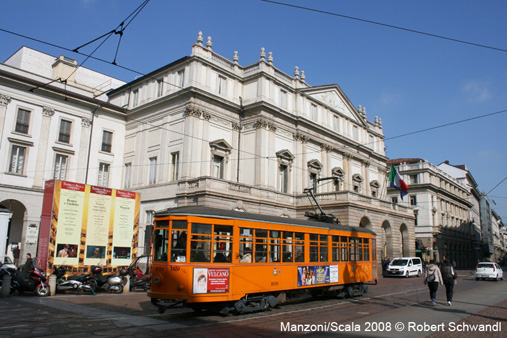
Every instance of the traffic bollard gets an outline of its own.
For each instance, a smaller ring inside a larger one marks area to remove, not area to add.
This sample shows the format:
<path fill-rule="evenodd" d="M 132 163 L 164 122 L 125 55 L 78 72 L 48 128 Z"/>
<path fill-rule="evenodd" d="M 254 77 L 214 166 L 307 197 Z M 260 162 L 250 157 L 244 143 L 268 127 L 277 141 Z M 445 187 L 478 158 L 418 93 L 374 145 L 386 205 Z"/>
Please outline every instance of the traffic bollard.
<path fill-rule="evenodd" d="M 56 275 L 52 274 L 51 274 L 48 279 L 48 281 L 50 288 L 50 296 L 54 296 L 56 293 L 56 279 L 57 279 Z"/>

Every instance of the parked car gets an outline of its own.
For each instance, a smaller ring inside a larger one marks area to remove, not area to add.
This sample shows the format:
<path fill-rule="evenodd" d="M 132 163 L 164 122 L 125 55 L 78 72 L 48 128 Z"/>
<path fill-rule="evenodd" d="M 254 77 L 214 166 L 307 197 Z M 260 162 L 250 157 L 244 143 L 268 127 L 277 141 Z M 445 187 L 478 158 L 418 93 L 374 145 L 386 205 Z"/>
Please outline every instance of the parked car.
<path fill-rule="evenodd" d="M 492 262 L 479 262 L 476 267 L 475 277 L 477 281 L 478 280 L 482 278 L 483 280 L 486 279 L 503 280 L 503 271 L 501 267 L 497 264 Z"/>
<path fill-rule="evenodd" d="M 17 269 L 16 264 L 15 266 L 11 259 L 11 258 L 7 256 L 5 256 L 4 259 L 3 266 L 5 266 L 7 268 Z M 0 266 L 2 266 L 1 263 Z"/>
<path fill-rule="evenodd" d="M 417 257 L 397 257 L 392 260 L 387 267 L 386 272 L 386 276 L 404 276 L 402 277 L 419 276 L 423 273 L 423 267 L 421 258 Z"/>

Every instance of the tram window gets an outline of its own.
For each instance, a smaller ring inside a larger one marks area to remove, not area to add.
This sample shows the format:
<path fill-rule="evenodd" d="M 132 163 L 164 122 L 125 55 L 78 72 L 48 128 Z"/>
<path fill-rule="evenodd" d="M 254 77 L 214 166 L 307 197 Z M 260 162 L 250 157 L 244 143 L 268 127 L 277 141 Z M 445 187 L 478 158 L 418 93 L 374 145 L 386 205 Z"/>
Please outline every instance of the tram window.
<path fill-rule="evenodd" d="M 352 261 L 356 261 L 356 238 L 350 238 L 349 245 L 349 260 Z"/>
<path fill-rule="evenodd" d="M 213 262 L 220 263 L 226 262 L 230 263 L 231 261 L 231 243 L 227 242 L 215 242 L 214 245 L 214 255 Z"/>
<path fill-rule="evenodd" d="M 280 247 L 281 242 L 280 238 L 282 234 L 278 231 L 270 231 L 270 244 L 271 242 L 270 249 L 270 262 L 280 262 L 281 260 L 281 245 Z"/>
<path fill-rule="evenodd" d="M 363 247 L 362 238 L 358 238 L 356 239 L 357 247 L 357 261 L 363 261 Z"/>
<path fill-rule="evenodd" d="M 240 228 L 240 258 L 239 262 L 242 263 L 252 263 L 253 253 L 253 229 L 249 228 Z"/>
<path fill-rule="evenodd" d="M 340 259 L 339 255 L 340 249 L 339 236 L 332 236 L 332 261 L 334 262 L 338 262 Z"/>
<path fill-rule="evenodd" d="M 372 248 L 371 246 L 372 252 L 372 261 L 375 262 L 377 261 L 376 244 L 376 239 L 373 239 L 372 237 Z"/>
<path fill-rule="evenodd" d="M 259 229 L 255 229 L 255 253 L 254 251 L 255 258 L 255 262 L 261 262 L 259 263 L 267 262 L 267 254 L 268 248 L 267 241 L 268 231 L 266 230 Z"/>
<path fill-rule="evenodd" d="M 364 256 L 363 256 L 365 261 L 370 261 L 370 257 L 369 252 L 370 249 L 369 244 L 369 239 L 365 238 L 364 240 L 363 238 L 364 248 Z"/>
<path fill-rule="evenodd" d="M 169 220 L 160 220 L 155 222 L 157 228 L 168 228 L 169 224 Z"/>
<path fill-rule="evenodd" d="M 305 260 L 305 245 L 304 247 L 305 234 L 303 233 L 296 232 L 295 234 L 294 232 L 295 244 L 295 262 L 304 262 Z"/>
<path fill-rule="evenodd" d="M 225 240 L 229 241 L 232 240 L 233 231 L 233 227 L 232 226 L 222 225 L 214 225 L 214 235 L 217 236 L 221 236 L 219 237 L 215 237 L 215 240 L 219 240 L 221 241 Z"/>
<path fill-rule="evenodd" d="M 188 228 L 187 221 L 185 220 L 173 220 L 172 223 L 172 229 L 175 230 L 175 229 L 186 230 Z"/>
<path fill-rule="evenodd" d="M 171 237 L 171 262 L 186 262 L 187 240 L 187 231 L 183 231 L 173 230 Z"/>
<path fill-rule="evenodd" d="M 168 251 L 169 233 L 168 229 L 157 229 L 155 230 L 154 239 L 154 261 L 167 261 L 167 260 Z"/>
<path fill-rule="evenodd" d="M 251 243 L 240 243 L 240 263 L 252 263 L 252 253 L 253 255 L 252 245 Z"/>
<path fill-rule="evenodd" d="M 211 252 L 211 237 L 212 225 L 210 224 L 192 223 L 191 250 L 191 255 L 190 262 L 210 262 Z"/>
<path fill-rule="evenodd" d="M 320 235 L 320 262 L 327 262 L 328 260 L 328 236 L 326 235 Z"/>
<path fill-rule="evenodd" d="M 223 262 L 231 262 L 232 252 L 232 243 L 233 227 L 225 225 L 214 225 L 214 233 L 215 237 L 214 248 L 214 256 L 213 261 L 218 263 Z"/>
<path fill-rule="evenodd" d="M 319 260 L 319 248 L 318 235 L 316 234 L 310 234 L 310 262 L 318 262 Z"/>
<path fill-rule="evenodd" d="M 293 242 L 294 244 L 293 237 L 293 233 L 291 232 L 283 232 L 282 236 L 283 240 L 282 255 L 282 261 L 285 262 L 293 262 L 294 257 L 293 252 Z"/>
<path fill-rule="evenodd" d="M 346 237 L 341 237 L 341 242 L 340 240 L 341 248 L 341 260 L 343 261 L 347 261 L 349 260 L 348 255 L 348 238 Z"/>

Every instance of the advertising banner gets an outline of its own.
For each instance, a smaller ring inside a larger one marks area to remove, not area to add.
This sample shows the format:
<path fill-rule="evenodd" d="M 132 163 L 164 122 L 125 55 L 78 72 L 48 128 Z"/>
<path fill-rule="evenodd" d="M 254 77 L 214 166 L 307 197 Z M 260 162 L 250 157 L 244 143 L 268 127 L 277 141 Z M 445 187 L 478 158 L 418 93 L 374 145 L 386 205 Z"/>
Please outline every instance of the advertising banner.
<path fill-rule="evenodd" d="M 333 265 L 329 266 L 298 266 L 298 286 L 317 285 L 321 284 L 336 283 L 338 282 L 338 265 Z"/>
<path fill-rule="evenodd" d="M 140 205 L 140 194 L 136 193 L 63 181 L 46 181 L 45 187 L 37 256 L 40 265 L 52 270 L 56 266 L 64 265 L 74 272 L 86 271 L 90 265 L 101 265 L 106 273 L 112 271 L 121 266 L 128 266 L 137 255 Z"/>
<path fill-rule="evenodd" d="M 229 292 L 229 281 L 230 273 L 228 268 L 194 268 L 193 283 L 193 294 L 218 293 L 225 293 Z"/>

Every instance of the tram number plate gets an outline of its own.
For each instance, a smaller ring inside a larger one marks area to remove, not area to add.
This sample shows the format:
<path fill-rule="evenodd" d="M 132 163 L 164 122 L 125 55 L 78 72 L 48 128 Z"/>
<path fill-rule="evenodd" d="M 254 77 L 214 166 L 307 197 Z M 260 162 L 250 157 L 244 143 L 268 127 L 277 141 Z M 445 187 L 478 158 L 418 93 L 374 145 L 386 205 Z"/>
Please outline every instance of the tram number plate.
<path fill-rule="evenodd" d="M 271 282 L 271 286 L 277 286 L 279 284 L 276 280 L 275 282 Z"/>
<path fill-rule="evenodd" d="M 180 271 L 180 266 L 169 266 L 169 269 L 172 271 Z"/>

